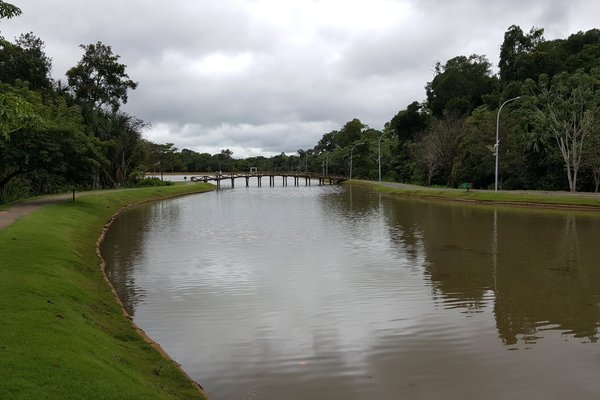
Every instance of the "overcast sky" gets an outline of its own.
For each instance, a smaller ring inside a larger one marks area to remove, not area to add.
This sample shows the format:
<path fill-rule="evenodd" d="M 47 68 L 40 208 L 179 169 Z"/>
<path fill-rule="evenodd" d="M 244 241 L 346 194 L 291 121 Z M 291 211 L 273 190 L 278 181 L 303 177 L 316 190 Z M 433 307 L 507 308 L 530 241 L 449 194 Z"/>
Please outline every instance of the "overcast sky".
<path fill-rule="evenodd" d="M 53 59 L 53 78 L 64 80 L 65 71 L 78 62 L 84 52 L 77 45 L 100 41 L 111 46 L 127 66 L 127 72 L 140 86 L 130 94 L 124 110 L 152 124 L 144 136 L 158 143 L 173 142 L 178 148 L 213 153 L 229 147 L 236 158 L 262 154 L 294 153 L 298 149 L 312 148 L 323 134 L 356 117 L 376 130 L 414 100 L 422 101 L 425 97 L 424 85 L 433 78 L 433 65 L 458 55 L 483 54 L 496 66 L 504 33 L 511 24 L 520 25 L 526 32 L 533 26 L 545 28 L 545 39 L 563 38 L 574 32 L 599 27 L 600 0 L 505 0 L 493 2 L 482 0 L 177 0 L 164 1 L 143 0 L 7 0 L 22 8 L 23 16 L 0 22 L 1 34 L 10 39 L 24 32 L 32 31 L 46 42 L 46 53 Z"/>

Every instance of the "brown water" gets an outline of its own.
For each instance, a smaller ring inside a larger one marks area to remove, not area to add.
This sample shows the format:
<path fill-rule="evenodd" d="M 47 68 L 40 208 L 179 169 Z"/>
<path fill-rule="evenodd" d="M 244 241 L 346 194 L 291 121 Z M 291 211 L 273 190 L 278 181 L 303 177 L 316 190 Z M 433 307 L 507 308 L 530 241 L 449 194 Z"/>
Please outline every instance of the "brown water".
<path fill-rule="evenodd" d="M 600 343 L 600 218 L 583 214 L 471 207 L 387 198 L 357 187 L 261 187 L 216 191 L 138 207 L 123 214 L 110 230 L 102 251 L 110 267 L 110 276 L 138 325 L 159 342 L 208 393 L 211 400 L 280 399 L 600 399 Z"/>

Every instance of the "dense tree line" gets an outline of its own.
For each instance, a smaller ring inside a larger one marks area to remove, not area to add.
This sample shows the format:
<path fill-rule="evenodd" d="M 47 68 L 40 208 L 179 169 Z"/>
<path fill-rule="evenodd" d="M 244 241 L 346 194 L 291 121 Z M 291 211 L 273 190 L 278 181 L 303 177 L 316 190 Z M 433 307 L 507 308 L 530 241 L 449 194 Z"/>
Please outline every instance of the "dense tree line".
<path fill-rule="evenodd" d="M 84 53 L 80 61 L 67 72 L 67 82 L 51 78 L 52 59 L 45 54 L 43 40 L 30 33 L 24 33 L 12 42 L 0 36 L 0 202 L 26 196 L 59 191 L 74 186 L 85 188 L 125 185 L 135 178 L 134 172 L 146 160 L 150 145 L 141 136 L 146 123 L 121 111 L 119 107 L 127 101 L 127 92 L 136 88 L 137 83 L 130 79 L 125 71 L 126 67 L 112 51 L 111 47 L 100 42 L 81 46 Z M 0 19 L 18 17 L 21 13 L 21 9 L 0 0 Z"/>
<path fill-rule="evenodd" d="M 300 149 L 296 154 L 235 160 L 227 150 L 215 155 L 199 154 L 187 149 L 172 152 L 169 165 L 173 171 L 245 171 L 251 166 L 266 170 L 303 170 L 349 176 L 352 157 L 353 178 L 378 179 L 380 156 L 384 179 L 404 182 L 455 187 L 467 182 L 478 188 L 494 188 L 495 178 L 496 128 L 499 135 L 499 187 L 503 189 L 526 189 L 598 191 L 600 184 L 600 133 L 598 127 L 600 108 L 598 89 L 600 82 L 600 30 L 594 29 L 574 34 L 565 39 L 545 41 L 542 29 L 533 28 L 527 33 L 517 26 L 511 26 L 506 32 L 500 48 L 499 74 L 493 74 L 491 64 L 484 55 L 458 56 L 434 66 L 434 78 L 425 85 L 426 100 L 413 102 L 393 116 L 381 131 L 370 128 L 358 119 L 353 119 L 337 130 L 325 133 L 313 149 Z M 509 102 L 500 114 L 499 107 L 506 101 L 516 99 Z"/>
<path fill-rule="evenodd" d="M 467 181 L 480 188 L 493 188 L 495 179 L 496 128 L 499 134 L 499 185 L 504 189 L 584 190 L 597 191 L 600 184 L 600 133 L 598 125 L 600 114 L 600 30 L 594 29 L 574 34 L 565 39 L 546 41 L 543 36 L 543 29 L 533 28 L 526 34 L 519 26 L 511 26 L 506 32 L 500 50 L 499 74 L 493 74 L 490 63 L 483 55 L 457 56 L 442 64 L 436 63 L 434 79 L 426 84 L 426 100 L 413 102 L 393 116 L 381 132 L 371 129 L 357 120 L 350 121 L 341 130 L 325 133 L 314 149 L 298 152 L 330 160 L 330 172 L 341 174 L 348 172 L 348 157 L 355 144 L 354 177 L 374 179 L 379 153 L 379 138 L 383 138 L 381 157 L 385 179 L 431 185 L 456 186 Z M 499 114 L 500 107 L 506 100 L 511 100 Z"/>
<path fill-rule="evenodd" d="M 504 189 L 597 190 L 600 185 L 600 133 L 598 129 L 600 69 L 600 30 L 575 33 L 566 39 L 545 41 L 542 29 L 533 28 L 528 32 L 512 25 L 505 34 L 500 50 L 499 74 L 493 74 L 490 62 L 482 55 L 459 56 L 435 65 L 435 76 L 425 85 L 426 99 L 413 102 L 393 116 L 380 132 L 353 118 L 337 130 L 325 133 L 312 149 L 299 149 L 295 154 L 236 159 L 228 148 L 216 154 L 199 153 L 189 149 L 178 150 L 172 143 L 158 144 L 144 139 L 142 134 L 148 123 L 120 110 L 138 83 L 131 79 L 110 46 L 99 42 L 82 46 L 82 59 L 66 73 L 66 81 L 53 79 L 51 75 L 52 59 L 44 52 L 44 41 L 30 32 L 10 41 L 0 35 L 0 201 L 63 190 L 71 187 L 92 188 L 134 185 L 148 172 L 248 171 L 252 166 L 262 170 L 290 170 L 320 172 L 336 175 L 351 175 L 356 178 L 378 179 L 380 162 L 384 179 L 430 185 L 456 186 L 465 181 L 481 188 L 493 188 L 497 117 L 499 122 L 499 155 L 500 187 Z M 0 21 L 20 16 L 21 10 L 15 6 L 0 0 Z M 520 96 L 518 101 L 512 101 L 498 114 L 500 104 Z"/>

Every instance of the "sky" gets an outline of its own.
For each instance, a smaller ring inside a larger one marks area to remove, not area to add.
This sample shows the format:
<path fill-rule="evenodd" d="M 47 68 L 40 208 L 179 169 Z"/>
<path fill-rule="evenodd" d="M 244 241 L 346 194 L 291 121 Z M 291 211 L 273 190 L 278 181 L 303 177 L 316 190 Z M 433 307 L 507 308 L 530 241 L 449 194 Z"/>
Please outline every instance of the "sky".
<path fill-rule="evenodd" d="M 594 28 L 600 12 L 600 2 L 593 0 L 506 0 L 493 2 L 477 0 L 171 0 L 167 2 L 151 0 L 6 0 L 22 8 L 23 16 L 0 22 L 0 33 L 9 40 L 30 30 L 46 43 L 46 53 L 53 59 L 53 79 L 66 81 L 65 72 L 80 60 L 84 52 L 78 45 L 101 42 L 110 46 L 127 68 L 127 74 L 140 84 L 121 109 L 151 124 L 143 136 L 157 143 L 174 143 L 176 147 L 214 154 L 228 147 L 236 159 L 257 155 L 294 154 L 298 149 L 312 148 L 325 133 L 339 128 L 356 117 L 371 128 L 380 129 L 399 111 L 412 102 L 425 100 L 425 84 L 432 80 L 434 65 L 460 55 L 483 54 L 493 63 L 495 73 L 503 36 L 510 25 L 519 25 L 527 32 L 532 26 L 545 28 L 545 39 L 566 38 L 569 34 Z"/>

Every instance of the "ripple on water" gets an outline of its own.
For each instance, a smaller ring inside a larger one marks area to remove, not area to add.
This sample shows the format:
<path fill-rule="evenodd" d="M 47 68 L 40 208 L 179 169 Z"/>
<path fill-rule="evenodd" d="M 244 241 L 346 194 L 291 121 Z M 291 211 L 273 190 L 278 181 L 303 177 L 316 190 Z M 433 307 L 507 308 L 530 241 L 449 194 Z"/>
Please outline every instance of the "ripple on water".
<path fill-rule="evenodd" d="M 528 217 L 524 221 L 512 213 L 383 198 L 360 189 L 332 187 L 269 188 L 263 185 L 194 196 L 140 208 L 138 219 L 124 220 L 136 229 L 119 228 L 117 221 L 109 233 L 123 236 L 106 240 L 119 267 L 113 275 L 122 283 L 135 308 L 135 320 L 206 388 L 211 399 L 374 399 L 479 398 L 483 392 L 486 398 L 592 398 L 600 392 L 600 385 L 595 377 L 600 350 L 593 341 L 599 326 L 598 298 L 599 276 L 594 268 L 600 255 L 586 238 L 598 237 L 598 224 L 577 220 L 582 229 L 579 242 L 568 241 L 571 223 L 561 217 Z M 547 273 L 566 260 L 579 279 L 564 280 L 564 274 Z M 576 266 L 573 260 L 596 260 Z M 542 256 L 544 268 L 534 264 Z"/>

